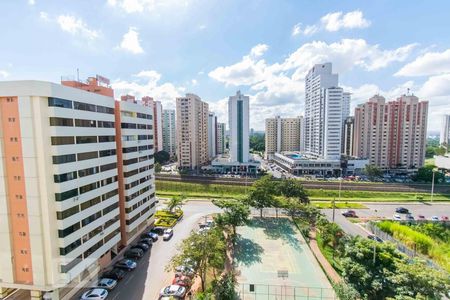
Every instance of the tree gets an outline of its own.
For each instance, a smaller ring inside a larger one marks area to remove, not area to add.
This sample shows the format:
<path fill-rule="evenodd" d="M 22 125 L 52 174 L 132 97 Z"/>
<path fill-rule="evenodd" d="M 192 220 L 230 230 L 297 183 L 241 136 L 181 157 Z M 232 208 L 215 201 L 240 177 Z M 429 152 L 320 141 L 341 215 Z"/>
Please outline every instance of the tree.
<path fill-rule="evenodd" d="M 168 270 L 172 270 L 188 261 L 195 266 L 194 271 L 196 276 L 200 276 L 202 291 L 205 291 L 206 283 L 206 274 L 211 268 L 215 274 L 222 270 L 224 265 L 226 246 L 224 241 L 224 237 L 222 232 L 216 228 L 212 229 L 201 233 L 193 232 L 178 246 L 180 250 L 178 254 L 172 258 L 169 264 L 166 268 Z"/>
<path fill-rule="evenodd" d="M 167 207 L 170 212 L 173 212 L 174 209 L 183 205 L 184 204 L 184 200 L 186 199 L 185 195 L 181 194 L 183 195 L 178 196 L 174 196 L 170 198 L 169 202 L 167 203 Z"/>
<path fill-rule="evenodd" d="M 369 165 L 369 164 L 365 166 L 364 173 L 365 174 L 369 177 L 369 180 L 373 181 L 376 177 L 380 177 L 382 174 L 382 172 L 377 166 L 373 165 Z"/>
<path fill-rule="evenodd" d="M 162 150 L 155 153 L 154 156 L 155 163 L 158 163 L 162 165 L 170 160 L 170 154 L 167 152 L 163 150 Z"/>
<path fill-rule="evenodd" d="M 225 226 L 229 226 L 232 228 L 233 242 L 236 235 L 236 227 L 246 224 L 248 220 L 250 214 L 250 210 L 248 204 L 235 200 L 226 199 L 222 200 L 213 200 L 212 203 L 224 210 L 224 212 L 218 216 L 219 222 L 220 223 Z"/>
<path fill-rule="evenodd" d="M 157 162 L 157 164 L 156 162 L 154 166 L 155 172 L 156 173 L 160 173 L 162 169 L 161 164 Z"/>
<path fill-rule="evenodd" d="M 344 233 L 342 229 L 336 223 L 327 221 L 325 222 L 324 222 L 320 229 L 321 230 L 321 234 L 322 240 L 325 245 L 330 244 L 331 244 L 333 251 L 333 256 L 334 258 L 335 251 L 337 247 L 338 247 L 340 243 L 342 238 L 344 237 Z"/>
<path fill-rule="evenodd" d="M 246 201 L 250 206 L 255 208 L 260 209 L 260 215 L 262 218 L 262 212 L 264 208 L 268 207 L 272 207 L 274 202 L 274 197 L 276 194 L 276 187 L 273 180 L 272 176 L 267 175 L 254 182 Z"/>
<path fill-rule="evenodd" d="M 309 198 L 301 183 L 298 180 L 294 179 L 283 179 L 282 181 L 277 184 L 278 193 L 282 196 L 288 198 L 294 198 L 300 202 L 303 203 L 309 203 Z"/>
<path fill-rule="evenodd" d="M 234 300 L 238 299 L 238 296 L 235 289 L 236 281 L 234 274 L 225 274 L 220 280 L 213 282 L 213 289 L 215 297 L 215 299 L 226 300 Z"/>
<path fill-rule="evenodd" d="M 433 165 L 428 165 L 418 169 L 417 175 L 414 178 L 415 181 L 427 182 L 431 183 L 433 179 L 433 171 L 436 167 Z M 439 183 L 444 181 L 445 180 L 445 176 L 443 173 L 439 172 L 435 172 L 434 181 L 435 183 Z"/>
<path fill-rule="evenodd" d="M 256 133 L 258 134 L 251 135 L 249 139 L 249 148 L 256 152 L 264 152 L 265 150 L 265 136 L 264 134 Z"/>
<path fill-rule="evenodd" d="M 338 283 L 334 283 L 333 286 L 334 289 L 339 300 L 357 300 L 361 299 L 361 297 L 359 293 L 350 285 L 349 285 L 345 282 L 342 282 Z"/>

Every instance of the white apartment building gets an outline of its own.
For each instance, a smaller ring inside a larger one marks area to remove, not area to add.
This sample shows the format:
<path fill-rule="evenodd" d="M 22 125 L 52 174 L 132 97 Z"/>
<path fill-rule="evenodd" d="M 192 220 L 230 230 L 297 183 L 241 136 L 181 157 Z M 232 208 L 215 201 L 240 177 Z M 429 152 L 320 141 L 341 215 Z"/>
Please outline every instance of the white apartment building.
<path fill-rule="evenodd" d="M 209 160 L 208 139 L 208 104 L 202 101 L 200 97 L 194 94 L 186 94 L 186 96 L 176 98 L 177 146 L 178 167 L 181 169 L 198 169 L 202 166 L 208 164 Z"/>
<path fill-rule="evenodd" d="M 115 120 L 116 124 L 116 136 L 121 138 L 117 142 L 118 155 L 119 187 L 119 203 L 123 219 L 121 223 L 122 239 L 122 245 L 127 245 L 139 235 L 146 228 L 154 222 L 155 202 L 154 170 L 153 111 L 151 107 L 146 107 L 132 99 L 122 101 L 116 101 L 115 106 L 116 116 Z"/>
<path fill-rule="evenodd" d="M 169 109 L 164 109 L 162 116 L 162 128 L 163 150 L 169 153 L 170 157 L 176 157 L 176 127 L 175 114 L 176 116 L 175 110 Z"/>
<path fill-rule="evenodd" d="M 447 149 L 448 152 L 450 149 L 450 115 L 443 115 L 442 118 L 442 122 L 440 134 L 440 145 L 444 145 Z"/>
<path fill-rule="evenodd" d="M 211 111 L 208 115 L 208 148 L 209 158 L 212 159 L 217 155 L 217 119 L 216 115 L 212 112 Z"/>
<path fill-rule="evenodd" d="M 338 74 L 332 74 L 332 63 L 326 63 L 324 64 L 316 64 L 308 73 L 305 79 L 305 109 L 303 137 L 304 135 L 304 152 L 308 155 L 319 158 L 328 159 L 340 159 L 341 149 L 342 121 L 344 101 L 349 101 L 350 95 L 344 96 L 342 88 L 338 87 Z"/>
<path fill-rule="evenodd" d="M 428 107 L 428 101 L 420 101 L 415 95 L 403 95 L 396 100 L 386 103 L 385 98 L 376 94 L 367 102 L 358 106 L 355 110 L 354 140 L 353 151 L 357 157 L 369 159 L 370 163 L 384 169 L 394 169 L 398 168 L 407 169 L 415 169 L 423 166 L 425 159 Z"/>
<path fill-rule="evenodd" d="M 272 159 L 273 155 L 278 152 L 279 153 L 287 151 L 292 152 L 297 152 L 301 150 L 301 141 L 303 121 L 303 117 L 285 118 L 281 118 L 279 115 L 274 118 L 269 118 L 265 120 L 265 159 Z"/>
<path fill-rule="evenodd" d="M 239 91 L 237 91 L 236 96 L 229 96 L 228 109 L 229 119 L 230 141 L 229 147 L 230 151 L 230 161 L 235 162 L 245 163 L 249 161 L 249 97 L 244 95 Z"/>
<path fill-rule="evenodd" d="M 349 118 L 350 114 L 350 109 L 351 97 L 351 93 L 347 92 L 343 92 L 342 105 L 342 120 L 345 121 L 348 116 Z"/>
<path fill-rule="evenodd" d="M 39 299 L 45 292 L 50 299 L 68 299 L 103 267 L 110 262 L 112 254 L 117 253 L 121 238 L 120 227 L 118 170 L 117 165 L 114 102 L 112 89 L 98 86 L 95 78 L 90 78 L 89 84 L 79 83 L 73 84 L 77 89 L 47 82 L 35 81 L 0 81 L 0 189 L 0 289 L 15 288 L 31 291 L 30 298 Z M 89 90 L 94 87 L 99 94 L 82 90 Z"/>
<path fill-rule="evenodd" d="M 226 139 L 225 135 L 226 129 L 226 124 L 224 123 L 217 123 L 217 145 L 216 150 L 217 148 L 217 154 L 223 154 L 225 153 L 226 143 Z"/>

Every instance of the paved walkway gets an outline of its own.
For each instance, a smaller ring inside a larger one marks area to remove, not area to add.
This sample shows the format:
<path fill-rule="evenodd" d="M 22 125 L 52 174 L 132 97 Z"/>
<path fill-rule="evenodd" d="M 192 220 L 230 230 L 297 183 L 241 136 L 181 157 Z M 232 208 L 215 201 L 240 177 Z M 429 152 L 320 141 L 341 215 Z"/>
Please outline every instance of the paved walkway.
<path fill-rule="evenodd" d="M 316 238 L 316 232 L 317 231 L 313 230 L 310 233 L 310 240 L 309 244 L 312 251 L 314 255 L 319 262 L 325 272 L 327 276 L 332 282 L 337 283 L 341 282 L 343 280 L 324 256 L 321 251 L 318 245 Z"/>

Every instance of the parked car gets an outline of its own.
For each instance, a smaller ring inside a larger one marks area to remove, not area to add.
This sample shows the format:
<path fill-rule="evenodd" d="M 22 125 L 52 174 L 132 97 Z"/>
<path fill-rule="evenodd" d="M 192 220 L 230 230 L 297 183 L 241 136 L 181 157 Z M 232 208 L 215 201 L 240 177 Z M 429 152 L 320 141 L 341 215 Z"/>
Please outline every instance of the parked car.
<path fill-rule="evenodd" d="M 138 242 L 137 244 L 132 246 L 131 249 L 139 249 L 145 252 L 149 250 L 150 247 L 145 243 L 142 243 Z"/>
<path fill-rule="evenodd" d="M 394 214 L 393 217 L 394 220 L 402 220 L 401 216 L 398 214 Z"/>
<path fill-rule="evenodd" d="M 141 238 L 139 242 L 140 243 L 144 243 L 146 244 L 150 247 L 154 246 L 153 245 L 153 239 L 149 238 Z"/>
<path fill-rule="evenodd" d="M 171 239 L 173 235 L 173 229 L 169 229 L 171 228 L 167 229 L 164 231 L 163 238 L 164 241 L 167 241 Z"/>
<path fill-rule="evenodd" d="M 124 257 L 128 259 L 140 259 L 144 254 L 143 250 L 142 250 L 138 248 L 131 248 L 124 253 Z"/>
<path fill-rule="evenodd" d="M 353 210 L 348 210 L 344 212 L 341 214 L 345 217 L 355 217 L 353 218 L 357 217 L 356 212 Z"/>
<path fill-rule="evenodd" d="M 109 278 L 102 278 L 98 281 L 97 286 L 97 288 L 101 288 L 109 290 L 112 290 L 117 284 L 117 280 Z"/>
<path fill-rule="evenodd" d="M 384 241 L 382 239 L 375 235 L 368 235 L 368 236 L 367 238 L 381 243 Z"/>
<path fill-rule="evenodd" d="M 185 276 L 187 276 L 191 277 L 195 275 L 195 272 L 193 268 L 187 266 L 181 265 L 182 266 L 177 266 L 175 269 L 176 272 L 179 273 L 179 274 L 175 276 L 180 276 L 180 274 Z"/>
<path fill-rule="evenodd" d="M 449 221 L 449 217 L 447 216 L 441 216 L 441 221 Z"/>
<path fill-rule="evenodd" d="M 126 274 L 127 273 L 123 270 L 118 268 L 114 268 L 110 270 L 109 270 L 102 274 L 102 277 L 107 278 L 113 279 L 116 280 L 120 280 L 124 278 Z"/>
<path fill-rule="evenodd" d="M 148 238 L 152 239 L 153 242 L 156 242 L 157 241 L 159 237 L 158 236 L 159 232 L 158 234 L 155 229 L 152 229 L 152 231 L 145 233 L 141 235 L 141 238 Z"/>
<path fill-rule="evenodd" d="M 128 271 L 132 271 L 133 270 L 137 267 L 137 263 L 134 261 L 130 259 L 123 259 L 115 264 L 115 267 L 118 268 L 123 269 Z"/>
<path fill-rule="evenodd" d="M 108 292 L 106 289 L 98 288 L 93 289 L 89 290 L 82 295 L 80 299 L 83 300 L 103 300 L 107 298 Z"/>
<path fill-rule="evenodd" d="M 186 288 L 179 285 L 171 285 L 162 289 L 160 293 L 161 296 L 167 296 L 184 297 L 186 293 Z"/>
<path fill-rule="evenodd" d="M 417 220 L 426 220 L 425 216 L 423 215 L 418 215 L 417 218 Z"/>
<path fill-rule="evenodd" d="M 437 216 L 432 216 L 431 219 L 431 221 L 439 221 L 439 217 Z"/>
<path fill-rule="evenodd" d="M 407 214 L 409 213 L 409 210 L 407 208 L 401 207 L 397 207 L 395 210 L 396 213 Z"/>
<path fill-rule="evenodd" d="M 190 277 L 182 275 L 183 276 L 175 276 L 172 282 L 173 285 L 178 285 L 186 287 L 190 287 L 192 284 L 192 279 Z"/>
<path fill-rule="evenodd" d="M 405 217 L 406 220 L 414 220 L 414 219 L 413 215 L 409 214 L 408 213 Z"/>

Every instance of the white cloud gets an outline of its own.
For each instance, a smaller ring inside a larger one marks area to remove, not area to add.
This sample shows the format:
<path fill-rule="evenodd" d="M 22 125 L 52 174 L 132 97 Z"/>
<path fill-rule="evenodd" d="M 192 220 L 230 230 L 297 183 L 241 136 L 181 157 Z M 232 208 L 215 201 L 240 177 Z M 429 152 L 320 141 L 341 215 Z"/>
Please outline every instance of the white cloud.
<path fill-rule="evenodd" d="M 268 45 L 264 44 L 258 44 L 252 48 L 250 52 L 250 56 L 256 58 L 262 56 L 268 49 L 269 48 Z"/>
<path fill-rule="evenodd" d="M 145 96 L 150 96 L 157 100 L 161 101 L 165 108 L 175 108 L 175 98 L 181 96 L 185 91 L 185 87 L 178 87 L 171 83 L 166 82 L 161 84 L 160 82 L 161 76 L 157 71 L 151 70 L 144 70 L 132 76 L 137 78 L 137 80 L 130 81 L 118 79 L 114 80 L 111 85 L 114 89 L 116 94 L 116 98 L 120 98 L 120 95 L 129 94 L 136 96 L 139 99 Z"/>
<path fill-rule="evenodd" d="M 304 29 L 302 29 L 302 25 L 303 24 L 299 23 L 295 25 L 294 26 L 292 30 L 292 36 L 302 35 L 300 34 L 302 34 L 306 36 L 311 35 L 317 32 L 320 29 L 315 25 L 309 25 L 304 27 Z"/>
<path fill-rule="evenodd" d="M 207 26 L 203 24 L 201 26 L 200 24 L 198 28 L 200 29 L 198 30 L 203 30 L 207 28 Z"/>
<path fill-rule="evenodd" d="M 10 73 L 4 70 L 0 70 L 0 76 L 1 78 L 5 78 L 9 77 L 10 74 L 8 74 Z"/>
<path fill-rule="evenodd" d="M 35 0 L 28 0 L 28 4 L 31 5 L 35 5 Z"/>
<path fill-rule="evenodd" d="M 191 81 L 191 85 L 194 86 L 195 86 L 199 83 L 198 82 L 196 79 L 192 79 Z"/>
<path fill-rule="evenodd" d="M 141 54 L 145 52 L 141 46 L 139 38 L 139 33 L 135 27 L 129 27 L 129 29 L 127 33 L 125 33 L 120 44 L 118 48 L 131 53 L 134 54 Z"/>
<path fill-rule="evenodd" d="M 39 15 L 41 17 L 39 18 L 47 22 L 51 20 L 50 19 L 48 15 L 48 13 L 41 11 Z"/>
<path fill-rule="evenodd" d="M 447 100 L 447 104 L 449 103 L 450 93 L 450 74 L 443 74 L 429 77 L 427 81 L 424 83 L 418 93 L 427 97 L 437 97 L 446 96 Z"/>
<path fill-rule="evenodd" d="M 300 22 L 293 26 L 292 32 L 292 36 L 303 35 L 307 36 L 315 33 L 319 31 L 324 30 L 331 32 L 335 32 L 344 29 L 349 29 L 364 28 L 369 27 L 371 23 L 369 20 L 365 19 L 363 14 L 360 10 L 355 10 L 344 14 L 343 12 L 337 12 L 329 13 L 321 17 L 320 21 L 313 25 L 309 25 L 303 26 Z"/>
<path fill-rule="evenodd" d="M 326 31 L 334 32 L 344 28 L 344 29 L 365 28 L 370 26 L 371 22 L 364 18 L 363 14 L 360 10 L 356 10 L 343 14 L 343 12 L 338 12 L 330 13 L 326 15 L 321 18 L 321 22 L 324 27 Z"/>
<path fill-rule="evenodd" d="M 56 20 L 62 30 L 69 33 L 73 35 L 78 35 L 87 39 L 92 40 L 99 38 L 99 32 L 95 30 L 89 28 L 83 20 L 74 16 L 70 15 L 59 15 Z M 41 13 L 40 17 L 45 20 L 48 20 L 48 15 L 45 13 Z"/>
<path fill-rule="evenodd" d="M 395 75 L 398 76 L 421 76 L 434 75 L 446 73 L 450 73 L 450 48 L 442 52 L 430 52 L 418 57 L 413 61 L 407 64 L 400 69 Z"/>
<path fill-rule="evenodd" d="M 181 1 L 183 0 L 108 0 L 107 2 L 110 6 L 115 8 L 119 8 L 123 10 L 127 13 L 142 13 L 146 11 L 150 12 L 162 8 L 167 8 L 172 9 L 190 5 L 188 0 Z"/>

